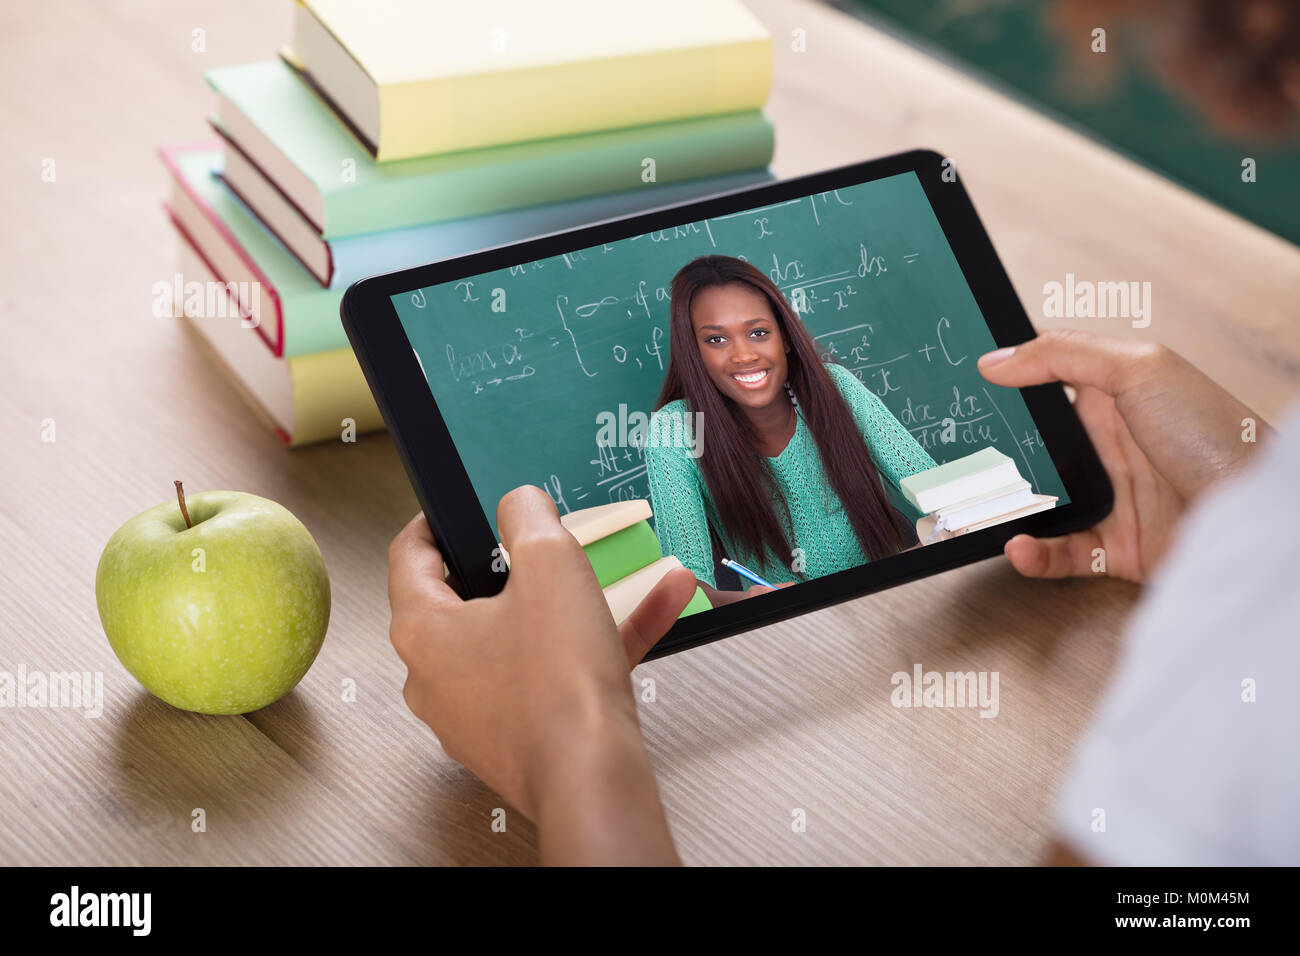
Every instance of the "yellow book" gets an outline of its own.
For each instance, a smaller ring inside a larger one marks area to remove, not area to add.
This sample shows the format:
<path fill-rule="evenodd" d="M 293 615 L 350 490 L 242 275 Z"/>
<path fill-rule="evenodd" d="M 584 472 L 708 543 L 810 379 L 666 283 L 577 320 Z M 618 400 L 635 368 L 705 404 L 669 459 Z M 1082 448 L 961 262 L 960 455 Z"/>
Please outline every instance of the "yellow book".
<path fill-rule="evenodd" d="M 253 329 L 244 326 L 235 304 L 213 310 L 215 314 L 206 314 L 206 302 L 224 303 L 227 290 L 196 251 L 182 235 L 178 266 L 185 285 L 197 282 L 202 289 L 219 291 L 221 297 L 198 295 L 176 303 L 176 311 L 259 419 L 291 447 L 326 440 L 342 440 L 348 419 L 354 422 L 355 434 L 384 429 L 383 421 L 354 354 L 349 347 L 282 359 L 275 357 Z M 204 310 L 193 307 L 195 302 L 205 302 Z"/>
<path fill-rule="evenodd" d="M 936 529 L 937 515 L 933 514 L 923 516 L 916 521 L 917 534 L 922 544 L 928 544 L 991 527 L 1009 521 L 1053 508 L 1058 499 L 1056 496 L 1034 495 L 1032 502 L 1012 511 L 958 527 L 954 529 Z"/>
<path fill-rule="evenodd" d="M 603 592 L 616 625 L 624 622 L 661 579 L 671 571 L 683 566 L 675 556 L 666 556 L 643 568 L 603 588 Z"/>
<path fill-rule="evenodd" d="M 305 69 L 306 76 L 380 162 L 685 118 L 761 108 L 770 90 L 773 63 L 771 39 L 762 23 L 738 0 L 479 0 L 469 3 L 420 0 L 299 0 L 289 60 Z"/>
<path fill-rule="evenodd" d="M 585 547 L 652 517 L 650 502 L 645 499 L 633 499 L 580 509 L 561 516 L 561 524 Z"/>

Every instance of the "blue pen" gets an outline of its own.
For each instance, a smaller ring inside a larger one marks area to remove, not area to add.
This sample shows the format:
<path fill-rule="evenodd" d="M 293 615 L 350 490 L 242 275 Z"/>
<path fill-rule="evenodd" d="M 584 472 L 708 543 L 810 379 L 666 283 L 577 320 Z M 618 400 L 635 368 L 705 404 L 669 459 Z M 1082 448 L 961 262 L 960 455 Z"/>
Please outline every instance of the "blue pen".
<path fill-rule="evenodd" d="M 742 565 L 727 558 L 723 558 L 720 563 L 724 566 L 733 570 L 740 575 L 761 586 L 767 587 L 775 590 L 776 586 L 759 576 Z"/>

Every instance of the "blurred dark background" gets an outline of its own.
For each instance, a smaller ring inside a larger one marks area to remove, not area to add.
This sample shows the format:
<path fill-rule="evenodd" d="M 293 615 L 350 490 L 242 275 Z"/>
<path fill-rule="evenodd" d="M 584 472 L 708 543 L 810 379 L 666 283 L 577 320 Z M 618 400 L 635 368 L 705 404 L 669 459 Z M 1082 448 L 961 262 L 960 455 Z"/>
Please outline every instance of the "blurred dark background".
<path fill-rule="evenodd" d="M 1300 244 L 1300 13 L 1298 0 L 835 0 L 833 4 L 923 48 L 1198 193 L 1294 243 Z M 1257 180 L 1269 184 L 1264 190 L 1242 180 L 1243 158 L 1255 159 Z M 1106 29 L 1106 52 L 1093 52 L 1095 28 Z"/>

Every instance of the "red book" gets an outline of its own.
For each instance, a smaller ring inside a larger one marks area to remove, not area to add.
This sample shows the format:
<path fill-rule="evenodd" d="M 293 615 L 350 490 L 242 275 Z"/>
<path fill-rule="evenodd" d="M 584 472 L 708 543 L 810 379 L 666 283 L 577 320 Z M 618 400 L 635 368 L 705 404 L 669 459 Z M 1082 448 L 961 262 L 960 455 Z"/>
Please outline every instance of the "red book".
<path fill-rule="evenodd" d="M 239 311 L 255 323 L 258 333 L 276 357 L 286 358 L 349 347 L 338 313 L 344 289 L 324 289 L 218 178 L 222 154 L 219 144 L 209 146 L 160 150 L 161 157 L 173 179 L 173 192 L 167 208 L 173 220 L 222 282 L 230 284 L 238 299 Z"/>

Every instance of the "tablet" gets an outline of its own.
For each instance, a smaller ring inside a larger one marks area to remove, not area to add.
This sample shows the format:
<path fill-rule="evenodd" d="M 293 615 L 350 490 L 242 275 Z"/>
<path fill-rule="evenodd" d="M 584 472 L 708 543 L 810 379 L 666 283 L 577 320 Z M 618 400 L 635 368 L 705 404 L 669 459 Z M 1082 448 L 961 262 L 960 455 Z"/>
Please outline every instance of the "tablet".
<path fill-rule="evenodd" d="M 639 564 L 671 558 L 696 572 L 699 598 L 649 655 L 661 656 L 995 555 L 1014 534 L 1059 535 L 1091 526 L 1108 513 L 1113 499 L 1109 481 L 1060 384 L 1012 390 L 991 385 L 975 369 L 980 353 L 1032 339 L 1034 331 L 950 161 L 931 151 L 914 151 L 532 238 L 356 282 L 341 301 L 343 323 L 449 569 L 449 580 L 465 598 L 497 594 L 508 576 L 494 523 L 498 500 L 517 485 L 546 489 L 562 515 L 645 514 L 652 537 L 638 524 Z M 753 578 L 788 587 L 751 590 Z"/>

